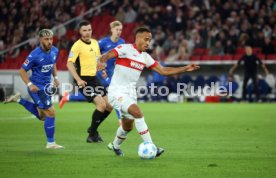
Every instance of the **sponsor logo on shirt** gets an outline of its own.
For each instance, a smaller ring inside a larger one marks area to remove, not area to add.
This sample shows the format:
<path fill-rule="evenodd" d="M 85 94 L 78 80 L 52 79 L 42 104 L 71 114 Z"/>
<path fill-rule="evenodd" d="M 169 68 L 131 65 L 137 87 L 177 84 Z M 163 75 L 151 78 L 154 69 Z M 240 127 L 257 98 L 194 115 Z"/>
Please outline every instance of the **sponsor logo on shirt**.
<path fill-rule="evenodd" d="M 138 63 L 133 61 L 131 61 L 130 66 L 137 69 L 142 70 L 143 70 L 144 66 L 144 65 Z"/>
<path fill-rule="evenodd" d="M 51 64 L 47 65 L 43 65 L 41 71 L 42 72 L 46 73 L 47 72 L 48 72 L 52 69 L 53 65 L 54 64 Z"/>

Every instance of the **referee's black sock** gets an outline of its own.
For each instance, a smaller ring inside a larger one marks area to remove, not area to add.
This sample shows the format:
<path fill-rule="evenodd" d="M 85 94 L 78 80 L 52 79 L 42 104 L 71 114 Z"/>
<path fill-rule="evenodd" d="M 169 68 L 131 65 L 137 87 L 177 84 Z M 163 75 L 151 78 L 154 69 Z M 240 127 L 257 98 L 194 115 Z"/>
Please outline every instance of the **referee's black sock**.
<path fill-rule="evenodd" d="M 105 113 L 98 110 L 96 108 L 92 115 L 92 120 L 90 128 L 89 127 L 88 131 L 90 135 L 91 136 L 95 135 L 97 132 L 97 130 L 100 124 L 104 114 Z"/>
<path fill-rule="evenodd" d="M 105 110 L 102 116 L 101 121 L 102 122 L 109 116 L 111 112 L 110 112 L 106 110 Z"/>

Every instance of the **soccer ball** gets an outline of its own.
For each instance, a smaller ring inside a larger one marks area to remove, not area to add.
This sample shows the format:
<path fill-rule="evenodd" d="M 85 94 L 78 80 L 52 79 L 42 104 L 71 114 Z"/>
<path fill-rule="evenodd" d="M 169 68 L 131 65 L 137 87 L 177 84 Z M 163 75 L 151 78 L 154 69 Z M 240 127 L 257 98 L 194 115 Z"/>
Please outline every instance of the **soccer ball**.
<path fill-rule="evenodd" d="M 138 154 L 141 159 L 151 159 L 155 158 L 155 157 L 157 153 L 157 148 L 153 143 L 149 142 L 144 142 L 140 144 L 138 148 Z"/>

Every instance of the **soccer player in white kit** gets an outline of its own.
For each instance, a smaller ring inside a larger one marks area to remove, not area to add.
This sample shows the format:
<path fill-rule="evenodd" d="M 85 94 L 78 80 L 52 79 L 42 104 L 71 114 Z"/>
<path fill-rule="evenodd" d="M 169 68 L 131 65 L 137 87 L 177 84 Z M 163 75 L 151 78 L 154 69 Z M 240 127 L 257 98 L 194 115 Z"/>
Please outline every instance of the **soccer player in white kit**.
<path fill-rule="evenodd" d="M 144 142 L 153 142 L 147 125 L 144 119 L 144 116 L 137 104 L 136 87 L 137 82 L 144 67 L 152 69 L 162 75 L 172 75 L 195 70 L 199 68 L 199 65 L 191 64 L 186 66 L 174 68 L 172 67 L 163 67 L 150 56 L 146 51 L 152 38 L 152 35 L 149 29 L 145 27 L 139 27 L 135 34 L 135 44 L 121 44 L 98 59 L 98 69 L 104 68 L 106 60 L 116 57 L 116 63 L 113 76 L 108 91 L 108 100 L 114 109 L 118 109 L 121 113 L 122 119 L 122 125 L 118 129 L 114 141 L 108 145 L 109 149 L 114 151 L 116 155 L 120 156 L 124 155 L 120 147 L 120 146 L 127 137 L 127 135 L 133 128 L 133 123 L 135 122 L 136 129 L 141 136 Z M 160 156 L 164 152 L 164 148 L 157 148 L 157 153 L 156 157 Z"/>

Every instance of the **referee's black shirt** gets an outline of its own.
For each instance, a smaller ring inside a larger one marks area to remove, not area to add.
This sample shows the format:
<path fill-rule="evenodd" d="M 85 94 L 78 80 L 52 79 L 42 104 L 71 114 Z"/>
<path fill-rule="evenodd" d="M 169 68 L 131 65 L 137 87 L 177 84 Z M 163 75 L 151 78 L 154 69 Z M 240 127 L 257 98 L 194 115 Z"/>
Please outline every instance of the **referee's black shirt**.
<path fill-rule="evenodd" d="M 244 64 L 243 65 L 245 74 L 257 74 L 258 65 L 262 65 L 262 61 L 255 55 L 249 55 L 251 56 L 245 55 L 238 61 L 238 65 Z"/>

